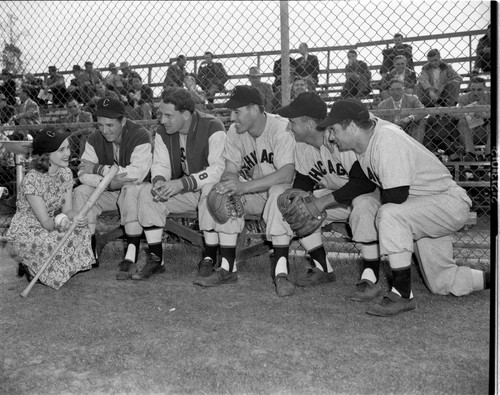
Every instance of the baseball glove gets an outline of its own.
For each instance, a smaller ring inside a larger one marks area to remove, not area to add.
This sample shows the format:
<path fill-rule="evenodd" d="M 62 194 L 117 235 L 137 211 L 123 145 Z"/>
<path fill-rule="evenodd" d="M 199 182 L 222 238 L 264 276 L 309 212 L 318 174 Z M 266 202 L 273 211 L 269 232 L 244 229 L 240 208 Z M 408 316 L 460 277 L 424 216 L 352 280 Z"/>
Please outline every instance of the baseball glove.
<path fill-rule="evenodd" d="M 325 210 L 322 211 L 316 206 L 315 199 L 312 194 L 299 189 L 289 189 L 278 197 L 277 201 L 278 207 L 284 218 L 295 233 L 297 237 L 302 238 L 309 235 L 321 226 L 327 215 Z"/>
<path fill-rule="evenodd" d="M 233 195 L 229 196 L 229 192 L 222 194 L 217 193 L 215 189 L 212 189 L 207 196 L 207 207 L 209 212 L 216 221 L 221 224 L 225 223 L 230 219 L 241 218 L 244 214 L 244 210 L 243 201 L 241 197 L 237 195 Z"/>

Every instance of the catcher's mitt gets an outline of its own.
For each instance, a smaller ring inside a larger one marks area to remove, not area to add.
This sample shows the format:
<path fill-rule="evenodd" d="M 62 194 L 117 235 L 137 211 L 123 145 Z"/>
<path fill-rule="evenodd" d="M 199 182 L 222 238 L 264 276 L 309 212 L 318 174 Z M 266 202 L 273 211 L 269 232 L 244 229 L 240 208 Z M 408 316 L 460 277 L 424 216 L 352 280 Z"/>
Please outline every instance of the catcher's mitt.
<path fill-rule="evenodd" d="M 234 195 L 229 196 L 229 193 L 221 194 L 217 193 L 215 189 L 212 189 L 207 196 L 207 207 L 209 212 L 216 221 L 221 224 L 225 223 L 230 219 L 234 219 L 242 217 L 244 214 L 244 208 L 242 199 L 239 195 Z"/>
<path fill-rule="evenodd" d="M 298 189 L 289 189 L 278 197 L 277 203 L 280 211 L 287 222 L 295 233 L 297 237 L 301 238 L 309 235 L 321 226 L 327 215 L 325 211 L 322 211 L 316 206 L 315 199 L 311 193 Z"/>

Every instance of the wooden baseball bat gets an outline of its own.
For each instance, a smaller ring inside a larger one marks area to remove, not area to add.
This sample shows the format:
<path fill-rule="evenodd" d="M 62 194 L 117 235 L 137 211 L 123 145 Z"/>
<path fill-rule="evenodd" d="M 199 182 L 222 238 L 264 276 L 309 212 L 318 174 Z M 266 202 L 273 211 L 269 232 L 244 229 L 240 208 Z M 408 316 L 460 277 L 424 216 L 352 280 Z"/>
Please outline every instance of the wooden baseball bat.
<path fill-rule="evenodd" d="M 85 217 L 101 195 L 105 190 L 118 171 L 118 166 L 113 165 L 108 173 L 103 178 L 82 208 L 72 222 L 71 226 L 68 229 L 51 254 L 46 260 L 26 288 L 21 294 L 21 296 L 26 297 L 40 276 L 46 269 L 67 240 L 76 227 L 77 225 L 77 218 L 81 218 Z"/>

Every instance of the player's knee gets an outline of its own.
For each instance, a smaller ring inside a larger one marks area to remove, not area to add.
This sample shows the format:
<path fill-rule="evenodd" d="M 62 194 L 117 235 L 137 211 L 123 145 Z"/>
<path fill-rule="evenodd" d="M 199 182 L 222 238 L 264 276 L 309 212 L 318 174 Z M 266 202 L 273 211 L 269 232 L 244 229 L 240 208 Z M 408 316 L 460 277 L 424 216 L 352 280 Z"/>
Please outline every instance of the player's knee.
<path fill-rule="evenodd" d="M 364 213 L 361 215 L 365 215 L 368 213 L 373 213 L 374 216 L 380 207 L 380 203 L 377 199 L 370 195 L 361 195 L 352 200 L 352 213 L 356 215 L 356 213 Z"/>
<path fill-rule="evenodd" d="M 376 222 L 379 227 L 384 225 L 402 221 L 401 210 L 401 205 L 392 203 L 388 203 L 383 205 L 378 209 L 376 217 Z"/>

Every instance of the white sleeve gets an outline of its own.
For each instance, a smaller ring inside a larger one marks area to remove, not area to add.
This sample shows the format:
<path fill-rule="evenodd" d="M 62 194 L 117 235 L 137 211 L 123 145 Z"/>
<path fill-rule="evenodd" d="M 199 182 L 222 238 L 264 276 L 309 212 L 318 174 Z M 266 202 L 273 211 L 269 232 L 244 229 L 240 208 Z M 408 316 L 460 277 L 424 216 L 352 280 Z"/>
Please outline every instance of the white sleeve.
<path fill-rule="evenodd" d="M 219 181 L 225 166 L 225 161 L 222 155 L 226 138 L 226 132 L 222 130 L 212 134 L 209 139 L 209 144 L 208 167 L 200 172 L 191 174 L 196 179 L 197 189 L 201 189 L 203 185 Z"/>
<path fill-rule="evenodd" d="M 92 174 L 82 173 L 82 171 L 78 171 L 78 176 L 81 183 L 93 187 L 97 187 L 103 177 L 98 174 Z M 93 146 L 86 142 L 84 151 L 81 158 L 81 161 L 88 161 L 94 163 L 98 163 L 98 158 Z"/>

